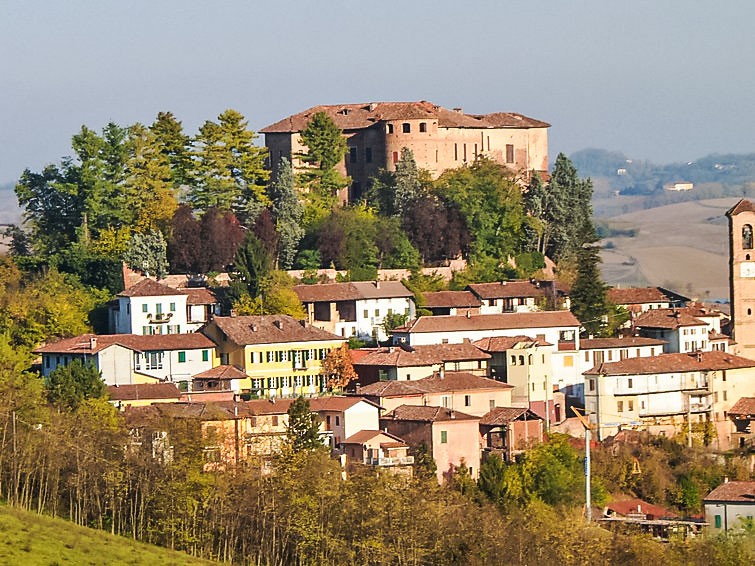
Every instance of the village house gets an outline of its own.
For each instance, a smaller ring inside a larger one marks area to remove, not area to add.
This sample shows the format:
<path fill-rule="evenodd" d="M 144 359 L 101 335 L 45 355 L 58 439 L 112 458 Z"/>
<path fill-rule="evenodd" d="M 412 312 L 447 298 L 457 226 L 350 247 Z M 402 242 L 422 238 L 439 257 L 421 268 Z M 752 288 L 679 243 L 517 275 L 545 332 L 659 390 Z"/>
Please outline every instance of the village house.
<path fill-rule="evenodd" d="M 146 278 L 120 292 L 110 306 L 109 315 L 110 330 L 114 334 L 139 334 L 143 335 L 172 334 L 195 332 L 215 314 L 219 314 L 219 302 L 212 291 L 206 288 L 198 288 L 176 289 L 152 279 Z"/>
<path fill-rule="evenodd" d="M 541 310 L 546 310 L 549 305 L 551 309 L 562 308 L 567 310 L 571 307 L 568 294 L 563 286 L 555 281 L 519 280 L 488 283 L 471 284 L 466 288 L 473 293 L 482 303 L 480 310 L 480 314 L 496 314 L 514 312 L 531 312 Z"/>
<path fill-rule="evenodd" d="M 732 425 L 726 415 L 736 400 L 743 396 L 752 394 L 755 382 L 755 361 L 719 351 L 664 354 L 651 357 L 629 358 L 615 362 L 605 362 L 585 372 L 585 407 L 592 421 L 598 428 L 599 440 L 614 434 L 623 427 L 645 429 L 670 436 L 681 431 L 680 427 L 688 416 L 693 423 L 711 422 L 716 430 L 715 443 L 719 449 L 727 449 L 731 443 Z"/>
<path fill-rule="evenodd" d="M 182 394 L 182 400 L 189 401 L 231 401 L 235 399 L 237 393 L 241 391 L 241 384 L 248 377 L 245 373 L 234 365 L 220 365 L 194 375 L 184 388 Z"/>
<path fill-rule="evenodd" d="M 323 430 L 331 434 L 332 440 L 332 449 L 336 451 L 342 451 L 342 441 L 363 430 L 377 430 L 379 427 L 380 407 L 368 399 L 361 397 L 337 396 L 324 396 L 310 399 L 310 409 L 318 414 L 323 424 Z"/>
<path fill-rule="evenodd" d="M 483 155 L 516 171 L 537 171 L 547 175 L 548 161 L 547 123 L 518 114 L 498 112 L 484 115 L 466 114 L 460 109 L 450 110 L 426 101 L 416 102 L 386 102 L 317 106 L 285 118 L 260 130 L 265 136 L 265 144 L 269 151 L 270 163 L 274 173 L 282 157 L 288 159 L 297 170 L 306 166 L 298 156 L 308 150 L 302 143 L 301 134 L 315 113 L 325 112 L 342 131 L 347 143 L 347 151 L 344 159 L 336 168 L 352 179 L 352 186 L 340 196 L 340 200 L 353 202 L 359 199 L 368 187 L 370 181 L 382 169 L 393 171 L 404 147 L 410 149 L 419 168 L 429 171 L 433 178 L 437 178 L 443 171 L 469 164 Z"/>
<path fill-rule="evenodd" d="M 752 425 L 755 420 L 755 397 L 741 397 L 728 411 L 728 417 L 733 422 L 735 429 L 732 433 L 732 446 L 741 449 L 755 449 L 755 426 Z"/>
<path fill-rule="evenodd" d="M 495 407 L 508 406 L 512 405 L 511 385 L 465 372 L 442 371 L 422 379 L 410 381 L 381 381 L 359 388 L 359 395 L 373 401 L 386 411 L 391 411 L 401 405 L 436 406 L 461 411 L 467 414 L 480 417 Z"/>
<path fill-rule="evenodd" d="M 106 385 L 124 385 L 162 381 L 177 383 L 189 381 L 193 375 L 209 369 L 216 365 L 215 344 L 207 337 L 198 333 L 188 334 L 152 335 L 118 334 L 114 335 L 101 335 L 87 334 L 61 340 L 38 348 L 35 352 L 42 355 L 42 373 L 46 377 L 57 368 L 78 360 L 86 364 L 93 364 L 100 372 Z"/>
<path fill-rule="evenodd" d="M 690 299 L 667 289 L 660 287 L 612 287 L 607 290 L 606 295 L 607 299 L 614 304 L 624 308 L 630 313 L 630 317 L 634 318 L 640 314 L 652 309 L 665 309 L 679 307 L 684 307 Z"/>
<path fill-rule="evenodd" d="M 716 488 L 703 499 L 705 519 L 714 534 L 732 531 L 743 530 L 747 528 L 751 529 L 755 515 L 755 481 L 729 481 L 725 479 L 723 484 Z"/>
<path fill-rule="evenodd" d="M 180 391 L 174 383 L 159 382 L 157 383 L 148 383 L 125 385 L 117 385 L 107 386 L 107 391 L 110 402 L 120 410 L 132 406 L 143 406 L 155 403 L 174 403 L 180 401 Z"/>
<path fill-rule="evenodd" d="M 216 343 L 221 364 L 235 366 L 247 374 L 247 378 L 239 381 L 240 390 L 259 397 L 285 397 L 303 395 L 311 396 L 325 390 L 326 382 L 322 374 L 322 363 L 329 352 L 345 343 L 346 339 L 285 315 L 265 315 L 261 316 L 245 316 L 215 317 L 202 331 Z"/>
<path fill-rule="evenodd" d="M 483 450 L 483 460 L 491 454 L 497 454 L 506 462 L 513 462 L 515 457 L 535 445 L 543 442 L 543 418 L 526 408 L 518 407 L 497 407 L 492 409 L 481 418 L 479 428 Z"/>
<path fill-rule="evenodd" d="M 433 315 L 453 315 L 480 314 L 480 309 L 482 302 L 475 294 L 468 290 L 463 291 L 446 291 L 428 292 L 422 293 L 426 303 L 421 307 L 432 312 Z"/>
<path fill-rule="evenodd" d="M 389 433 L 378 430 L 362 430 L 345 439 L 342 444 L 348 463 L 366 465 L 393 472 L 411 476 L 413 472 L 414 457 L 409 454 L 409 446 L 399 438 Z"/>
<path fill-rule="evenodd" d="M 633 323 L 640 336 L 665 341 L 664 353 L 685 353 L 697 351 L 708 351 L 712 349 L 709 339 L 710 326 L 708 322 L 696 317 L 686 308 L 675 308 L 671 309 L 657 309 L 649 310 L 637 316 Z"/>
<path fill-rule="evenodd" d="M 398 345 L 373 349 L 353 362 L 353 366 L 358 375 L 358 384 L 364 386 L 379 381 L 415 380 L 425 378 L 442 369 L 446 371 L 463 371 L 487 377 L 490 354 L 483 352 L 468 341 L 457 344 L 432 344 L 417 346 L 409 346 L 403 343 Z"/>
<path fill-rule="evenodd" d="M 354 336 L 360 339 L 382 341 L 387 339 L 383 324 L 385 316 L 393 314 L 404 315 L 409 320 L 415 317 L 415 306 L 412 293 L 399 281 L 370 281 L 368 282 L 351 282 L 310 285 L 296 285 L 294 290 L 307 311 L 307 320 L 312 325 L 340 336 L 348 338 Z"/>
<path fill-rule="evenodd" d="M 480 440 L 479 426 L 480 418 L 447 408 L 432 406 L 401 405 L 382 417 L 380 421 L 380 428 L 402 439 L 413 449 L 425 449 L 433 458 L 437 467 L 436 477 L 440 483 L 452 476 L 457 466 L 465 466 L 473 478 L 478 478 L 480 462 Z"/>
<path fill-rule="evenodd" d="M 604 517 L 613 518 L 631 518 L 643 520 L 650 520 L 677 519 L 678 515 L 672 511 L 636 498 L 628 498 L 610 502 L 606 505 L 603 513 Z"/>

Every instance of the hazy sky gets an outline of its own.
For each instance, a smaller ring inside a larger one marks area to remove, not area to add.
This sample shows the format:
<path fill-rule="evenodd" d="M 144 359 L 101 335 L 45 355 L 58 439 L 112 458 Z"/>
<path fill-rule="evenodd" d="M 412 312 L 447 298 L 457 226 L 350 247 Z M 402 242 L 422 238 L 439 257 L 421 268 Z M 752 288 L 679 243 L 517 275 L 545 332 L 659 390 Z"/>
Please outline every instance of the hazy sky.
<path fill-rule="evenodd" d="M 138 121 L 150 124 L 159 110 L 172 110 L 192 135 L 200 123 L 231 107 L 244 113 L 254 130 L 316 104 L 423 99 L 469 112 L 516 111 L 550 123 L 550 155 L 592 147 L 621 150 L 631 157 L 665 161 L 690 160 L 709 153 L 753 153 L 755 73 L 755 2 L 679 0 L 429 1 L 227 1 L 22 1 L 0 0 L 0 183 L 15 180 L 26 166 L 35 170 L 70 153 L 70 137 L 83 123 L 98 130 L 109 120 L 124 125 Z"/>

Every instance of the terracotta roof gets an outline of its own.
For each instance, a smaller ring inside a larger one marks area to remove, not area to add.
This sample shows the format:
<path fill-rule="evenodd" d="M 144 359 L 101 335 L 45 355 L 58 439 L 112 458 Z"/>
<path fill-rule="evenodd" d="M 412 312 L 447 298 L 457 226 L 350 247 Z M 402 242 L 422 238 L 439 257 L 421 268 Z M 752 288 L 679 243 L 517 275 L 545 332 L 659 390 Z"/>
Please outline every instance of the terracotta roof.
<path fill-rule="evenodd" d="M 742 397 L 734 404 L 728 412 L 729 415 L 750 415 L 755 416 L 755 397 Z"/>
<path fill-rule="evenodd" d="M 381 420 L 408 421 L 435 422 L 442 422 L 464 420 L 479 420 L 479 418 L 468 414 L 442 407 L 424 406 L 401 405 L 382 417 Z"/>
<path fill-rule="evenodd" d="M 407 446 L 400 438 L 387 432 L 378 430 L 362 430 L 357 432 L 346 439 L 341 443 L 346 444 L 364 444 L 377 437 L 384 436 L 394 440 L 390 444 L 397 446 L 395 447 Z"/>
<path fill-rule="evenodd" d="M 179 293 L 187 295 L 187 305 L 206 305 L 215 304 L 219 302 L 214 292 L 206 287 L 201 287 L 197 288 L 189 288 L 181 289 Z"/>
<path fill-rule="evenodd" d="M 407 381 L 385 381 L 373 383 L 360 388 L 360 394 L 364 395 L 384 397 L 403 396 L 410 396 L 428 393 L 436 393 L 481 390 L 511 390 L 513 386 L 505 383 L 466 372 L 447 371 L 442 378 L 437 372 L 431 376 L 417 380 Z"/>
<path fill-rule="evenodd" d="M 324 396 L 309 399 L 311 410 L 315 412 L 326 411 L 344 411 L 352 407 L 360 402 L 365 402 L 379 408 L 379 406 L 365 398 L 354 396 Z"/>
<path fill-rule="evenodd" d="M 755 207 L 751 201 L 744 199 L 742 199 L 737 203 L 730 209 L 726 212 L 726 216 L 733 216 L 738 214 L 742 212 L 755 212 Z"/>
<path fill-rule="evenodd" d="M 490 299 L 520 297 L 540 297 L 545 296 L 545 289 L 538 283 L 534 283 L 528 280 L 522 280 L 520 281 L 506 281 L 489 283 L 471 284 L 467 286 L 471 291 L 483 299 Z"/>
<path fill-rule="evenodd" d="M 198 379 L 212 378 L 222 380 L 239 379 L 243 379 L 248 377 L 245 372 L 235 366 L 229 365 L 220 365 L 192 376 L 192 379 Z"/>
<path fill-rule="evenodd" d="M 214 421 L 233 420 L 255 416 L 245 402 L 229 401 L 217 401 L 215 402 L 188 402 L 166 403 L 154 403 L 148 406 L 138 407 L 127 407 L 124 412 L 124 416 L 127 426 L 144 426 L 155 420 L 162 418 L 185 419 L 193 419 L 203 421 Z"/>
<path fill-rule="evenodd" d="M 63 339 L 57 342 L 40 347 L 34 352 L 41 353 L 88 354 L 93 354 L 115 344 L 137 351 L 182 350 L 214 348 L 215 344 L 207 337 L 199 333 L 188 333 L 184 334 L 143 335 L 125 334 L 103 335 L 86 334 L 70 338 Z"/>
<path fill-rule="evenodd" d="M 607 348 L 620 348 L 644 346 L 665 345 L 667 341 L 652 338 L 629 336 L 631 337 L 611 338 L 596 338 L 580 339 L 580 350 L 587 350 Z"/>
<path fill-rule="evenodd" d="M 542 346 L 553 346 L 542 338 L 534 338 L 521 335 L 510 337 L 487 337 L 474 342 L 474 345 L 483 351 L 488 352 L 502 352 L 519 347 Z"/>
<path fill-rule="evenodd" d="M 279 343 L 320 341 L 336 341 L 345 342 L 345 339 L 329 332 L 309 325 L 305 325 L 290 316 L 282 315 L 264 315 L 254 316 L 214 317 L 212 322 L 232 341 L 238 345 L 268 344 Z"/>
<path fill-rule="evenodd" d="M 289 398 L 285 399 L 258 399 L 247 401 L 245 402 L 251 412 L 256 415 L 282 415 L 287 413 L 290 406 L 294 399 Z"/>
<path fill-rule="evenodd" d="M 730 502 L 745 502 L 751 504 L 755 504 L 755 481 L 730 481 L 716 488 L 704 498 L 705 502 L 723 501 Z"/>
<path fill-rule="evenodd" d="M 410 298 L 414 295 L 400 281 L 380 281 L 376 282 L 353 282 L 307 285 L 296 285 L 294 290 L 302 303 L 358 300 L 384 298 Z"/>
<path fill-rule="evenodd" d="M 708 336 L 709 341 L 730 340 L 730 337 L 727 335 L 715 332 L 716 331 L 709 331 Z"/>
<path fill-rule="evenodd" d="M 705 322 L 691 315 L 686 309 L 675 308 L 673 309 L 652 309 L 645 312 L 640 315 L 635 319 L 634 324 L 637 327 L 675 329 L 685 326 L 697 326 L 706 325 Z"/>
<path fill-rule="evenodd" d="M 626 288 L 614 287 L 607 290 L 606 295 L 609 300 L 617 305 L 630 304 L 638 304 L 664 302 L 689 301 L 688 298 L 663 288 L 659 287 L 632 287 Z"/>
<path fill-rule="evenodd" d="M 445 307 L 452 308 L 462 308 L 477 307 L 481 306 L 481 301 L 470 291 L 440 291 L 436 292 L 429 292 L 423 293 L 427 308 L 441 308 Z"/>
<path fill-rule="evenodd" d="M 637 498 L 623 500 L 613 501 L 605 506 L 610 510 L 620 515 L 625 516 L 630 514 L 641 513 L 652 517 L 656 519 L 665 518 L 675 518 L 679 516 L 671 511 L 653 504 L 647 502 Z"/>
<path fill-rule="evenodd" d="M 498 112 L 486 115 L 477 115 L 465 114 L 438 106 L 426 101 L 419 102 L 386 102 L 316 106 L 285 118 L 260 130 L 261 133 L 286 133 L 303 131 L 313 115 L 319 112 L 325 112 L 341 130 L 351 130 L 368 128 L 381 121 L 408 119 L 437 119 L 439 127 L 504 128 L 536 128 L 549 127 L 549 124 L 519 114 Z"/>
<path fill-rule="evenodd" d="M 712 371 L 755 367 L 755 361 L 721 351 L 710 351 L 708 352 L 682 353 L 671 353 L 648 357 L 627 358 L 616 362 L 609 362 L 601 364 L 585 372 L 585 375 L 640 375 L 700 371 Z"/>
<path fill-rule="evenodd" d="M 543 419 L 526 408 L 514 407 L 495 407 L 483 416 L 480 421 L 480 425 L 497 426 L 501 426 L 518 419 L 526 413 L 528 419 L 539 420 Z"/>
<path fill-rule="evenodd" d="M 148 384 L 116 385 L 107 387 L 108 393 L 111 399 L 120 401 L 131 400 L 171 399 L 176 399 L 180 398 L 180 392 L 174 383 L 155 383 L 153 384 Z"/>
<path fill-rule="evenodd" d="M 444 362 L 491 359 L 490 355 L 482 351 L 469 342 L 456 344 L 423 345 L 413 346 L 411 350 L 398 346 L 380 348 L 359 359 L 354 365 L 367 366 L 417 367 L 439 364 Z"/>
<path fill-rule="evenodd" d="M 423 316 L 402 327 L 396 328 L 395 332 L 408 332 L 412 333 L 493 330 L 508 330 L 534 328 L 567 327 L 579 327 L 580 323 L 570 311 L 544 311 L 538 312 L 494 314 L 459 316 L 450 315 L 434 316 Z"/>
<path fill-rule="evenodd" d="M 151 279 L 147 278 L 119 293 L 118 296 L 131 297 L 160 296 L 169 296 L 182 295 L 183 292 Z"/>

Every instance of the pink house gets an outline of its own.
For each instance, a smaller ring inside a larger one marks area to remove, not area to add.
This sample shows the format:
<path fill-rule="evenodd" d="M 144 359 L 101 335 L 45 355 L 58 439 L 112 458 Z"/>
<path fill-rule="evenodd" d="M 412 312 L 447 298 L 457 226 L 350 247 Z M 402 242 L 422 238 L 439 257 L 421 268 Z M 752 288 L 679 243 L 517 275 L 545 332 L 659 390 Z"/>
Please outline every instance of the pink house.
<path fill-rule="evenodd" d="M 401 405 L 380 419 L 380 426 L 389 433 L 403 439 L 407 444 L 415 449 L 423 444 L 432 455 L 437 467 L 437 477 L 440 484 L 452 475 L 456 466 L 464 465 L 469 468 L 472 478 L 478 478 L 480 462 L 480 439 L 479 428 L 480 418 L 444 407 Z"/>

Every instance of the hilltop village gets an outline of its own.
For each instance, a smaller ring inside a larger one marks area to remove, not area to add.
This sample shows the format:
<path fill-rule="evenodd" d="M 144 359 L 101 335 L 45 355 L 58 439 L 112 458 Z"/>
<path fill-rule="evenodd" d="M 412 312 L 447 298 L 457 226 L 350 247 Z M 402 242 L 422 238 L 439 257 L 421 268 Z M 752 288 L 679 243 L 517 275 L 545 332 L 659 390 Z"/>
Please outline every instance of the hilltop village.
<path fill-rule="evenodd" d="M 104 399 L 125 432 L 126 452 L 141 451 L 158 468 L 178 461 L 189 429 L 201 472 L 207 476 L 252 467 L 266 478 L 282 454 L 316 449 L 326 452 L 344 478 L 367 471 L 403 478 L 428 476 L 439 485 L 490 485 L 491 470 L 516 465 L 545 446 L 617 451 L 666 442 L 744 458 L 755 450 L 755 287 L 754 204 L 744 199 L 729 211 L 731 301 L 727 310 L 662 287 L 606 288 L 600 280 L 590 206 L 591 186 L 562 155 L 549 173 L 547 123 L 515 113 L 467 114 L 425 102 L 317 106 L 264 127 L 265 149 L 250 145 L 254 137 L 240 115 L 229 110 L 190 139 L 171 115 L 163 113 L 150 128 L 108 126 L 102 136 L 85 129 L 73 138 L 81 161 L 25 173 L 16 190 L 28 224 L 15 232 L 10 256 L 3 259 L 4 351 L 26 352 L 5 370 L 27 397 L 2 393 L 3 455 L 20 417 L 30 437 L 95 399 Z M 754 509 L 755 483 L 745 465 L 740 482 L 716 477 L 703 503 L 677 498 L 685 516 L 637 497 L 598 498 L 593 517 L 608 529 L 628 522 L 656 537 L 737 530 Z M 3 497 L 44 507 L 49 478 L 0 461 Z M 118 506 L 114 499 L 69 511 L 73 520 L 125 525 L 149 531 Z M 53 297 L 41 316 L 32 318 L 33 306 L 11 307 L 24 294 Z M 58 411 L 44 420 L 32 408 L 42 397 Z M 85 312 L 86 322 L 69 322 L 61 308 Z M 221 153 L 238 140 L 242 156 Z M 35 378 L 47 392 L 30 394 Z M 86 188 L 73 198 L 67 184 Z M 100 171 L 103 182 L 86 185 Z"/>

